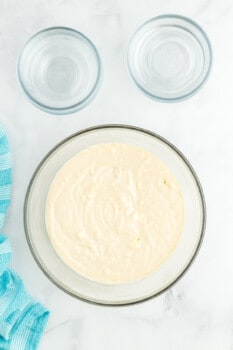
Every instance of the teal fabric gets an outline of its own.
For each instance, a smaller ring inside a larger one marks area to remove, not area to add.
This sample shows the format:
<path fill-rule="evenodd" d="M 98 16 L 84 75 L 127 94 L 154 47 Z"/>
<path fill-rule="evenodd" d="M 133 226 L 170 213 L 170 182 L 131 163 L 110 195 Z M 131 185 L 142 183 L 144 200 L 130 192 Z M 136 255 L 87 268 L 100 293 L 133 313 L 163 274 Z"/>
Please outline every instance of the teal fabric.
<path fill-rule="evenodd" d="M 30 297 L 26 291 L 23 283 L 19 275 L 9 268 L 12 252 L 9 240 L 4 234 L 0 233 L 0 350 L 36 350 L 38 346 L 49 316 L 49 312 L 41 305 Z M 3 226 L 5 217 L 10 203 L 12 178 L 12 172 L 11 157 L 7 137 L 2 127 L 0 125 L 0 232 Z"/>

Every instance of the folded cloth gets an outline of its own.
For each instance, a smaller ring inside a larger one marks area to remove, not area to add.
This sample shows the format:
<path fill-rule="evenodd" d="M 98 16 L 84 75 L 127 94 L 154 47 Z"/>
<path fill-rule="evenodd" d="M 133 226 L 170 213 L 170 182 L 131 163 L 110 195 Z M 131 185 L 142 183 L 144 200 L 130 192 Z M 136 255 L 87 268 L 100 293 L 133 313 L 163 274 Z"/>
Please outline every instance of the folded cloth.
<path fill-rule="evenodd" d="M 10 243 L 8 239 L 4 234 L 0 233 L 0 350 L 36 350 L 45 327 L 50 313 L 42 306 L 31 298 L 27 293 L 20 277 L 13 270 L 9 269 L 9 263 L 11 259 L 12 252 Z M 11 159 L 7 137 L 2 127 L 0 125 L 0 230 L 2 229 L 6 213 L 10 203 L 12 176 Z"/>

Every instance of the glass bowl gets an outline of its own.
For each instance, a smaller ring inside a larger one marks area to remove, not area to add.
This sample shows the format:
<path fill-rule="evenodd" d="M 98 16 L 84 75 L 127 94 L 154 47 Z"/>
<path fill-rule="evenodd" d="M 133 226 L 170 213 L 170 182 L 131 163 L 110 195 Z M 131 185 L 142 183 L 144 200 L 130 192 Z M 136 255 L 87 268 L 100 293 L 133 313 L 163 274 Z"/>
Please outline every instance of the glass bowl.
<path fill-rule="evenodd" d="M 81 131 L 69 137 L 56 146 L 44 159 L 39 165 L 32 178 L 26 196 L 24 210 L 24 221 L 27 240 L 34 257 L 40 267 L 53 283 L 70 295 L 90 302 L 107 305 L 119 305 L 132 304 L 158 295 L 169 288 L 181 277 L 188 268 L 196 255 L 202 240 L 205 224 L 205 207 L 203 195 L 200 184 L 194 171 L 184 156 L 171 144 L 163 138 L 151 132 L 131 126 L 121 125 L 103 125 Z M 170 168 L 180 185 L 183 196 L 185 208 L 185 222 L 182 236 L 175 250 L 171 256 L 160 268 L 150 275 L 136 282 L 121 284 L 105 284 L 92 281 L 80 275 L 67 266 L 59 257 L 54 250 L 47 233 L 45 222 L 45 208 L 47 196 L 50 185 L 59 169 L 63 166 L 65 162 L 78 152 L 90 146 L 101 143 L 112 143 L 110 142 L 127 143 L 137 145 L 155 154 Z"/>
<path fill-rule="evenodd" d="M 89 104 L 96 94 L 101 81 L 102 71 L 100 57 L 93 43 L 85 36 L 81 33 L 73 29 L 64 27 L 53 27 L 41 31 L 32 36 L 25 45 L 18 62 L 18 80 L 25 94 L 34 105 L 46 112 L 61 115 L 73 113 L 78 111 Z"/>
<path fill-rule="evenodd" d="M 133 36 L 130 43 L 128 51 L 128 63 L 129 71 L 136 85 L 149 97 L 162 102 L 177 102 L 190 97 L 201 88 L 209 75 L 212 63 L 212 50 L 207 36 L 200 26 L 190 19 L 182 16 L 174 15 L 163 15 L 151 19 L 142 25 Z"/>

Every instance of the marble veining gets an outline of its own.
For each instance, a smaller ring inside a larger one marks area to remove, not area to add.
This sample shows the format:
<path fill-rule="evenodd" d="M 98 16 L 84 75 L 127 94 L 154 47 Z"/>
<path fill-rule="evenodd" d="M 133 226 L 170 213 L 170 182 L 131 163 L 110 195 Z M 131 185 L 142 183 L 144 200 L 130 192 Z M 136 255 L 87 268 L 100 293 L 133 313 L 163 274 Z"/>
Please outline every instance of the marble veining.
<path fill-rule="evenodd" d="M 0 0 L 0 120 L 5 126 L 9 136 L 14 160 L 14 184 L 12 204 L 5 227 L 5 233 L 10 237 L 14 251 L 13 266 L 22 276 L 29 292 L 51 310 L 51 316 L 39 349 L 74 350 L 148 350 L 152 349 L 167 350 L 233 350 L 233 257 L 232 253 L 233 241 L 232 227 L 233 169 L 232 157 L 233 143 L 232 63 L 233 59 L 233 4 L 232 0 L 198 0 L 194 1 L 176 0 L 35 0 Z M 150 129 L 167 138 L 183 151 L 197 171 L 205 192 L 208 214 L 206 234 L 201 251 L 189 271 L 170 291 L 148 302 L 130 307 L 118 308 L 99 307 L 76 300 L 56 288 L 43 274 L 33 260 L 26 242 L 23 225 L 23 202 L 29 180 L 38 163 L 51 148 L 62 139 L 80 129 L 103 123 L 126 123 Z M 134 85 L 128 73 L 126 61 L 127 48 L 130 38 L 138 26 L 151 17 L 165 13 L 178 13 L 193 18 L 207 31 L 213 47 L 214 59 L 212 73 L 205 87 L 191 99 L 177 104 L 162 104 L 146 98 Z M 37 109 L 28 102 L 18 86 L 16 75 L 16 64 L 23 45 L 35 31 L 55 25 L 61 25 L 73 27 L 83 32 L 93 40 L 99 50 L 104 66 L 103 83 L 97 97 L 89 106 L 78 113 L 64 118 L 49 115 Z"/>

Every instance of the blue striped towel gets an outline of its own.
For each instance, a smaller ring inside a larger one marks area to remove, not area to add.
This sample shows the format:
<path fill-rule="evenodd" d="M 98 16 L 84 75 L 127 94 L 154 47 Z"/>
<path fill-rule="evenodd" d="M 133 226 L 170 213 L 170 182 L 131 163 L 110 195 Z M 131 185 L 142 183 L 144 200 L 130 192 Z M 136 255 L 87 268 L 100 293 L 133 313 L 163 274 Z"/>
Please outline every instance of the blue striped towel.
<path fill-rule="evenodd" d="M 28 295 L 21 279 L 15 272 L 8 267 L 10 262 L 12 253 L 10 243 L 8 239 L 4 234 L 0 233 L 0 350 L 36 350 L 45 327 L 50 313 L 42 306 Z M 3 224 L 10 203 L 12 179 L 12 173 L 11 158 L 7 136 L 0 125 L 0 230 L 2 230 Z"/>

